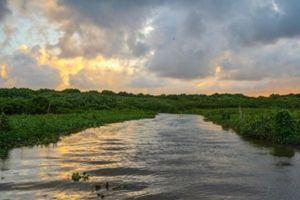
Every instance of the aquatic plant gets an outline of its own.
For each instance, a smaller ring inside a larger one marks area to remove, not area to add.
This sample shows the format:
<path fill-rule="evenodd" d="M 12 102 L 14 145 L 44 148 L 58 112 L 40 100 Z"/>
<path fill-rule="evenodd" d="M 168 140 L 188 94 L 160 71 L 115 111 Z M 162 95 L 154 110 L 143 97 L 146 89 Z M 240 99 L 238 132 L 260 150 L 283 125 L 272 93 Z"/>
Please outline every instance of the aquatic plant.
<path fill-rule="evenodd" d="M 71 177 L 73 181 L 77 182 L 81 180 L 82 177 L 79 172 L 74 172 Z"/>
<path fill-rule="evenodd" d="M 85 181 L 89 180 L 89 175 L 85 172 L 82 173 L 82 174 L 78 172 L 73 172 L 75 173 L 72 173 L 71 179 L 76 182 L 80 181 L 81 180 Z"/>
<path fill-rule="evenodd" d="M 89 176 L 86 172 L 82 172 L 84 173 L 81 175 L 81 178 L 84 180 L 82 181 L 86 181 L 89 180 Z"/>

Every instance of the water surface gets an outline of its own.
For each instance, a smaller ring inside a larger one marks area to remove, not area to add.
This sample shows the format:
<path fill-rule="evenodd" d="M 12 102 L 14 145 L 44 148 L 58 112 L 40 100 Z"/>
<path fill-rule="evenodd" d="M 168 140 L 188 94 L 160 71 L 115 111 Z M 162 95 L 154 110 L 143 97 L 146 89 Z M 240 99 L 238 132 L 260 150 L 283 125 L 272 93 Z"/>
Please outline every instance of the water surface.
<path fill-rule="evenodd" d="M 56 144 L 45 147 L 19 148 L 11 151 L 8 158 L 0 161 L 0 199 L 24 200 L 29 199 L 100 199 L 103 194 L 105 199 L 222 199 L 290 199 L 300 199 L 300 153 L 289 147 L 263 145 L 245 141 L 233 132 L 222 130 L 220 126 L 204 121 L 201 116 L 160 114 L 154 119 L 146 119 L 113 124 L 93 129 L 88 129 L 79 133 L 66 137 Z M 71 182 L 70 177 L 74 171 L 87 172 L 91 178 L 85 182 Z M 105 190 L 104 183 L 109 182 L 109 189 Z M 101 189 L 96 191 L 94 185 L 101 185 Z"/>

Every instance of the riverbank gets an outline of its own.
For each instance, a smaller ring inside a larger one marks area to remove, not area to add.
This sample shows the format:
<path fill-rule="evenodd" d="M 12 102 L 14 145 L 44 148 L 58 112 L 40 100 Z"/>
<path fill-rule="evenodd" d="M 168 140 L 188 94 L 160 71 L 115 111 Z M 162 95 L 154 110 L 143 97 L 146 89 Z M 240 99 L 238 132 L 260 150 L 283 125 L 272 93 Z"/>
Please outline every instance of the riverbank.
<path fill-rule="evenodd" d="M 9 131 L 1 132 L 0 137 L 0 157 L 6 157 L 8 150 L 16 147 L 37 145 L 54 143 L 58 141 L 60 137 L 82 130 L 86 128 L 95 127 L 111 123 L 146 118 L 153 118 L 158 113 L 153 111 L 147 111 L 132 109 L 112 109 L 114 110 L 89 111 L 78 113 L 61 114 L 25 115 L 10 115 L 8 118 L 10 129 Z M 244 137 L 280 144 L 285 144 L 300 145 L 300 110 L 294 110 L 291 111 L 279 109 L 228 108 L 226 109 L 197 109 L 181 112 L 179 113 L 198 114 L 203 116 L 208 120 L 220 125 L 226 129 L 232 129 L 238 134 Z"/>
<path fill-rule="evenodd" d="M 12 150 L 6 160 L 0 160 L 0 166 L 4 170 L 0 172 L 2 179 L 0 183 L 0 199 L 60 199 L 64 198 L 75 199 L 102 199 L 96 194 L 103 194 L 105 199 L 138 199 L 142 196 L 146 199 L 200 199 L 216 199 L 216 194 L 219 199 L 229 199 L 233 197 L 240 199 L 250 198 L 254 200 L 265 199 L 273 200 L 286 199 L 294 199 L 300 197 L 300 184 L 297 177 L 300 177 L 300 151 L 283 145 L 275 145 L 255 144 L 251 142 L 246 142 L 237 135 L 227 131 L 222 131 L 219 126 L 203 121 L 203 117 L 195 115 L 179 115 L 159 114 L 155 119 L 135 120 L 92 130 L 70 135 L 62 138 L 58 145 L 46 147 L 38 146 Z M 91 177 L 86 181 L 72 182 L 71 176 L 73 172 L 86 173 Z M 109 190 L 106 189 L 106 182 L 109 182 Z"/>
<path fill-rule="evenodd" d="M 204 109 L 188 111 L 187 113 L 198 114 L 203 115 L 207 121 L 211 121 L 222 126 L 223 128 L 228 129 L 232 129 L 238 134 L 244 137 L 253 139 L 257 139 L 277 144 L 283 144 L 300 145 L 300 110 L 272 109 L 265 109 L 243 108 L 228 108 L 226 109 Z"/>
<path fill-rule="evenodd" d="M 58 141 L 61 136 L 65 136 L 80 130 L 87 128 L 100 126 L 105 124 L 145 118 L 153 118 L 157 114 L 154 112 L 138 110 L 122 109 L 124 110 L 113 110 L 93 111 L 89 111 L 80 113 L 60 114 L 31 115 L 14 115 L 8 116 L 10 131 L 1 131 L 0 138 L 0 157 L 5 157 L 9 149 L 22 146 L 28 146 L 53 143 Z"/>
<path fill-rule="evenodd" d="M 217 94 L 209 95 L 193 94 L 168 95 L 164 94 L 156 96 L 145 94 L 133 94 L 125 92 L 116 93 L 112 91 L 105 90 L 101 92 L 95 91 L 81 91 L 77 89 L 66 89 L 62 91 L 58 91 L 46 89 L 36 90 L 32 90 L 24 88 L 12 88 L 10 89 L 0 88 L 0 151 L 16 147 L 40 144 L 47 144 L 58 141 L 59 137 L 82 129 L 114 122 L 118 122 L 133 119 L 138 119 L 150 117 L 154 117 L 156 113 L 175 113 L 199 114 L 205 116 L 206 119 L 221 125 L 225 128 L 229 128 L 234 130 L 239 134 L 245 137 L 254 138 L 274 143 L 300 145 L 300 94 L 278 95 L 271 95 L 268 97 L 250 97 L 240 94 Z"/>

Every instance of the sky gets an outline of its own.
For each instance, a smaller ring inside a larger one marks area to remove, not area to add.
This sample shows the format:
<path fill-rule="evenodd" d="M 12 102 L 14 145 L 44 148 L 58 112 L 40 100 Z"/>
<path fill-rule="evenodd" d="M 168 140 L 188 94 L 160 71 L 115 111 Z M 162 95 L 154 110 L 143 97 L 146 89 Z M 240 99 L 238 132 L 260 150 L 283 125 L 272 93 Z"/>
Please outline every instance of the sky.
<path fill-rule="evenodd" d="M 46 88 L 61 90 L 67 88 L 78 88 L 82 90 L 103 90 L 124 91 L 136 93 L 165 94 L 174 94 L 187 93 L 191 94 L 240 93 L 253 96 L 277 94 L 300 93 L 300 0 L 294 0 L 105 0 L 0 0 L 0 87 L 23 87 L 35 89 Z"/>

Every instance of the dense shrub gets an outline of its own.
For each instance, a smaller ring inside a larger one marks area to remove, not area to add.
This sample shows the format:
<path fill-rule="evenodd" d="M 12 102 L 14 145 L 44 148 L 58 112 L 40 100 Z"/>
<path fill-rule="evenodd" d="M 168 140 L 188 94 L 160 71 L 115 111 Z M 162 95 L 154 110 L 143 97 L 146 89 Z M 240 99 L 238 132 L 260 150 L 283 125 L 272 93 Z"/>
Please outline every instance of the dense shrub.
<path fill-rule="evenodd" d="M 231 128 L 241 135 L 250 138 L 255 138 L 276 143 L 287 144 L 300 144 L 300 114 L 299 110 L 294 110 L 288 111 L 286 110 L 278 111 L 275 109 L 256 109 L 250 108 L 243 109 L 243 117 L 240 117 L 240 112 L 238 108 L 229 108 L 227 109 L 213 109 L 197 110 L 191 113 L 201 114 L 205 116 L 208 120 L 212 121 L 221 125 L 225 128 Z M 229 113 L 230 118 L 226 117 Z"/>
<path fill-rule="evenodd" d="M 4 131 L 9 131 L 10 129 L 8 117 L 3 113 L 0 115 L 0 129 L 1 133 L 2 131 L 6 132 Z"/>
<path fill-rule="evenodd" d="M 275 130 L 276 138 L 277 142 L 281 143 L 285 143 L 289 138 L 293 134 L 295 133 L 295 123 L 289 111 L 284 110 L 277 113 L 275 117 Z"/>
<path fill-rule="evenodd" d="M 9 115 L 14 114 L 42 114 L 49 111 L 51 113 L 62 113 L 83 110 L 99 110 L 115 108 L 137 108 L 161 112 L 186 112 L 187 110 L 204 109 L 222 109 L 242 107 L 243 108 L 285 108 L 293 109 L 300 108 L 300 94 L 282 95 L 274 95 L 270 97 L 249 97 L 239 94 L 220 94 L 208 95 L 196 94 L 190 95 L 186 94 L 176 95 L 164 95 L 156 96 L 144 94 L 135 94 L 124 92 L 116 93 L 112 91 L 105 90 L 101 92 L 93 91 L 82 92 L 77 89 L 66 89 L 60 92 L 55 90 L 43 89 L 35 91 L 28 89 L 19 89 L 15 88 L 9 89 L 0 89 L 0 112 L 2 111 Z M 46 103 L 38 104 L 38 109 L 33 109 L 32 99 L 40 99 L 40 97 L 46 98 L 43 100 L 38 102 L 46 102 Z M 45 109 L 44 105 L 49 106 L 45 100 L 46 99 L 50 102 L 50 109 Z"/>
<path fill-rule="evenodd" d="M 268 139 L 272 139 L 273 135 L 272 133 L 273 131 L 273 120 L 272 115 L 260 114 L 259 115 L 253 116 L 253 118 L 250 123 L 249 132 L 254 136 L 257 138 Z"/>
<path fill-rule="evenodd" d="M 0 149 L 10 148 L 18 146 L 26 145 L 41 144 L 47 144 L 52 143 L 57 141 L 61 135 L 66 135 L 80 129 L 96 126 L 109 123 L 118 122 L 135 119 L 154 117 L 156 113 L 137 110 L 104 110 L 102 111 L 91 111 L 83 113 L 56 114 L 38 115 L 15 115 L 9 117 L 9 124 L 11 128 L 8 134 L 0 134 Z M 5 120 L 7 123 L 7 117 L 5 116 Z"/>
<path fill-rule="evenodd" d="M 69 88 L 64 90 L 63 89 L 62 93 L 81 93 L 81 91 L 77 89 Z"/>
<path fill-rule="evenodd" d="M 223 112 L 222 113 L 222 119 L 226 121 L 229 120 L 230 120 L 230 113 L 229 113 L 225 111 Z"/>
<path fill-rule="evenodd" d="M 48 99 L 44 97 L 37 97 L 32 99 L 30 109 L 30 113 L 35 114 L 44 114 L 48 112 L 50 108 L 50 103 Z"/>

